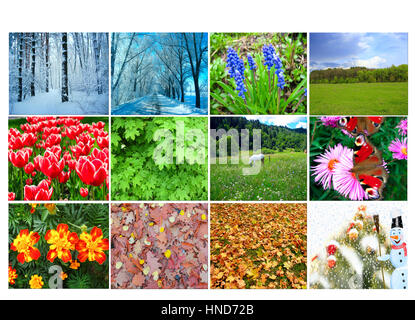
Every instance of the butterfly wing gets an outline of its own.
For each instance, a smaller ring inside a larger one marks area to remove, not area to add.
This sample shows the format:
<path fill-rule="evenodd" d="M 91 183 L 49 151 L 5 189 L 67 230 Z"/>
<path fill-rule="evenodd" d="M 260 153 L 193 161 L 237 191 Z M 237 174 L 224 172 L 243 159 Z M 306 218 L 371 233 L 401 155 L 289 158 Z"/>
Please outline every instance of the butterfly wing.
<path fill-rule="evenodd" d="M 352 171 L 356 176 L 369 199 L 381 199 L 383 190 L 388 176 L 383 164 L 382 153 L 374 147 L 367 138 L 367 136 L 363 134 L 359 134 L 355 140 L 354 155 L 354 167 Z"/>
<path fill-rule="evenodd" d="M 362 133 L 368 136 L 378 131 L 383 121 L 383 117 L 343 117 L 338 121 L 338 125 L 342 128 L 346 130 L 351 134 L 355 136 Z"/>

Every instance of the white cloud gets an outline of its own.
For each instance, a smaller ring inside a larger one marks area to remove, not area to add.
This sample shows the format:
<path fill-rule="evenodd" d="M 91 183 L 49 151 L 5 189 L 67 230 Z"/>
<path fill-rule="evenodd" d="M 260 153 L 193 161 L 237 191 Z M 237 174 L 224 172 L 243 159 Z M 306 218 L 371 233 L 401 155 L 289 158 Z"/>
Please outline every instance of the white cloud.
<path fill-rule="evenodd" d="M 369 68 L 378 68 L 382 67 L 382 65 L 386 63 L 386 59 L 382 58 L 378 56 L 376 56 L 365 60 L 361 59 L 359 59 L 353 60 L 352 64 L 353 66 L 357 66 Z"/>
<path fill-rule="evenodd" d="M 305 122 L 299 122 L 296 126 L 296 128 L 302 128 L 306 129 L 307 127 L 307 123 Z"/>

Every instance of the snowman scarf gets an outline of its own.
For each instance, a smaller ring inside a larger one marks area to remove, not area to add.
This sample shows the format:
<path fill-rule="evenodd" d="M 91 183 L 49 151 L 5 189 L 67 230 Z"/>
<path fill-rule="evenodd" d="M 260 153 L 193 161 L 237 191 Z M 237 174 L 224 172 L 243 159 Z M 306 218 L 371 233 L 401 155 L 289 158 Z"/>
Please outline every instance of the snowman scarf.
<path fill-rule="evenodd" d="M 402 243 L 402 244 L 398 246 L 392 245 L 391 248 L 396 250 L 399 249 L 404 249 L 404 255 L 407 256 L 407 250 L 406 243 Z"/>

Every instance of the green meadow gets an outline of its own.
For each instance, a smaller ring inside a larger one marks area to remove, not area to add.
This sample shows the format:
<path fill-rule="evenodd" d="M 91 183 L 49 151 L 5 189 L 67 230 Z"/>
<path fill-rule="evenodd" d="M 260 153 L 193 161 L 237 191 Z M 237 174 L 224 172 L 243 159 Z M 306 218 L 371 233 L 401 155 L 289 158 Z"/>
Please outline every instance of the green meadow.
<path fill-rule="evenodd" d="M 313 115 L 408 115 L 408 82 L 391 82 L 389 83 L 365 83 L 343 84 L 310 84 L 310 113 Z"/>
<path fill-rule="evenodd" d="M 255 175 L 243 175 L 242 169 L 250 166 L 246 164 L 230 164 L 230 157 L 228 157 L 228 164 L 219 164 L 217 158 L 217 163 L 210 166 L 210 186 L 211 200 L 215 201 L 224 200 L 231 201 L 235 200 L 254 201 L 269 200 L 269 201 L 292 200 L 307 200 L 307 154 L 300 152 L 281 152 L 270 155 L 265 155 L 264 165 L 262 165 L 260 172 Z"/>

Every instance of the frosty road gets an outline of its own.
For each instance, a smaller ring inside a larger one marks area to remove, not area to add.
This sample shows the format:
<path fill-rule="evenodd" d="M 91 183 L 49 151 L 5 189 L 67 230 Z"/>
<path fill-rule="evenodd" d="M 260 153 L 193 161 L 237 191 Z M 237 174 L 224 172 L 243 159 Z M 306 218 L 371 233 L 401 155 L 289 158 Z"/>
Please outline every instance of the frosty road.
<path fill-rule="evenodd" d="M 186 96 L 184 103 L 160 94 L 154 94 L 138 98 L 137 100 L 113 107 L 112 114 L 115 115 L 132 115 L 136 114 L 145 115 L 175 115 L 198 114 L 207 114 L 207 103 L 200 108 L 194 107 L 195 96 Z M 202 99 L 201 103 L 204 99 Z"/>

